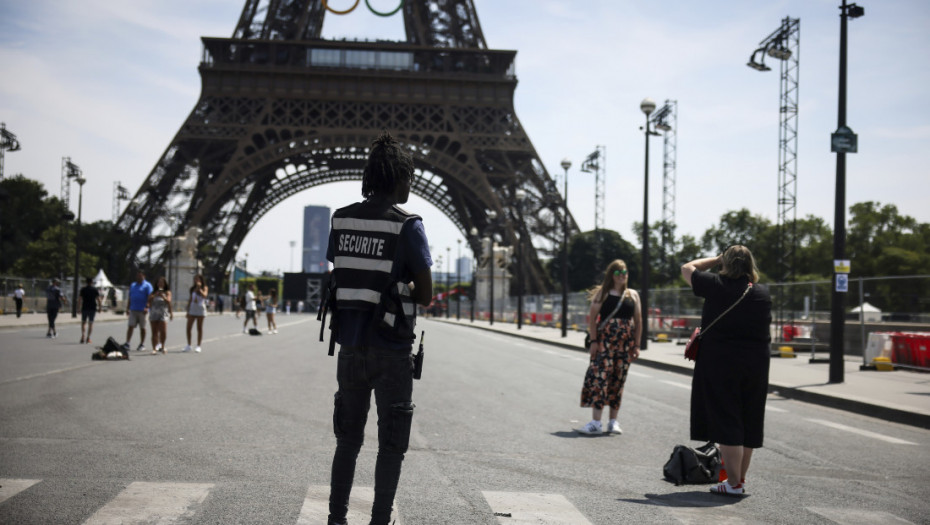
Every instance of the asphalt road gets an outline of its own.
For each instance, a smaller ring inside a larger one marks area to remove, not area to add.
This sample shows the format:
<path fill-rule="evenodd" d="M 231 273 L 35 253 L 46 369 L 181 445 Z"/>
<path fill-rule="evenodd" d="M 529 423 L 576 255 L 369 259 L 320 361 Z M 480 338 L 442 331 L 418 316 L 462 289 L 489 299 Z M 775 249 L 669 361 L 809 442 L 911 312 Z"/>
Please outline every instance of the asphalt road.
<path fill-rule="evenodd" d="M 474 524 L 761 523 L 930 523 L 930 431 L 770 396 L 765 447 L 755 454 L 747 485 L 750 495 L 740 500 L 708 494 L 706 486 L 675 486 L 662 480 L 662 466 L 676 443 L 699 445 L 686 439 L 690 380 L 681 375 L 633 365 L 624 396 L 620 436 L 583 437 L 572 431 L 590 419 L 590 410 L 578 408 L 579 390 L 587 362 L 584 354 L 481 331 L 425 321 L 427 352 L 423 380 L 414 383 L 415 422 L 396 504 L 398 525 Z M 330 462 L 335 443 L 331 430 L 332 395 L 335 390 L 335 359 L 328 357 L 314 317 L 279 315 L 279 334 L 247 337 L 233 316 L 207 318 L 203 354 L 182 353 L 184 319 L 170 323 L 168 355 L 133 352 L 131 362 L 91 362 L 91 347 L 79 344 L 76 326 L 60 327 L 58 339 L 47 340 L 41 327 L 0 331 L 0 524 L 188 523 L 193 524 L 324 524 Z M 357 473 L 350 524 L 363 524 L 370 499 L 377 439 L 372 412 Z M 120 323 L 98 323 L 93 338 L 99 345 L 111 334 L 121 341 L 126 328 Z"/>

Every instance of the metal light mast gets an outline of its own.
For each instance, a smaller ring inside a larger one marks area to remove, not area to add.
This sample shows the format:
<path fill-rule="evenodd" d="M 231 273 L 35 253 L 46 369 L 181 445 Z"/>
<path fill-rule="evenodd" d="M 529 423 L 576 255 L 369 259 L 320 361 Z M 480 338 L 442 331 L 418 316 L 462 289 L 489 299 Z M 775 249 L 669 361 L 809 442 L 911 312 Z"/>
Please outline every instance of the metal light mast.
<path fill-rule="evenodd" d="M 795 255 L 797 246 L 796 221 L 797 187 L 798 99 L 800 19 L 786 17 L 779 28 L 762 41 L 751 56 L 748 66 L 760 71 L 767 71 L 771 69 L 763 63 L 766 55 L 778 60 L 780 64 L 780 80 L 779 109 L 780 115 L 778 177 L 778 247 L 780 275 L 780 282 L 790 282 L 794 280 Z M 776 303 L 777 315 L 776 326 L 780 327 L 784 321 L 785 300 L 783 294 L 778 294 L 782 296 Z M 778 338 L 782 337 L 783 332 L 779 329 Z M 789 303 L 791 293 L 789 287 Z"/>
<path fill-rule="evenodd" d="M 663 198 L 661 240 L 662 246 L 662 268 L 665 272 L 669 263 L 670 252 L 673 241 L 671 227 L 675 224 L 677 160 L 677 101 L 667 99 L 652 117 L 655 129 L 663 131 Z"/>
<path fill-rule="evenodd" d="M 112 220 L 115 225 L 119 221 L 120 207 L 119 201 L 124 200 L 130 200 L 131 197 L 127 188 L 123 187 L 119 181 L 114 181 L 113 189 L 112 212 Z"/>
<path fill-rule="evenodd" d="M 20 144 L 15 134 L 12 133 L 7 130 L 4 123 L 0 123 L 0 180 L 2 180 L 4 175 L 4 159 L 5 151 L 18 151 L 20 148 Z"/>

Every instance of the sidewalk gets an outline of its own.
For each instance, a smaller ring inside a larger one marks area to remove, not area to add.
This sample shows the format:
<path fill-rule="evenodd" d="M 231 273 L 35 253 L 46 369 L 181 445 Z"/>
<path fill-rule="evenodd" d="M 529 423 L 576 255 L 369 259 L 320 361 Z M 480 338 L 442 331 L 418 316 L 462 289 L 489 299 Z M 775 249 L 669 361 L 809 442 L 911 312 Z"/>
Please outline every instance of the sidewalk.
<path fill-rule="evenodd" d="M 930 428 L 930 374 L 904 370 L 886 371 L 860 370 L 861 357 L 853 356 L 845 359 L 844 382 L 839 384 L 829 384 L 829 363 L 809 363 L 809 353 L 800 352 L 796 358 L 771 358 L 769 391 L 784 397 L 817 404 L 923 428 Z M 486 330 L 583 352 L 584 332 L 568 331 L 566 338 L 561 338 L 561 330 L 556 328 L 524 325 L 519 331 L 516 324 L 496 322 L 492 326 L 486 321 L 470 321 L 466 316 L 460 320 L 431 317 L 430 320 Z M 662 369 L 691 376 L 694 364 L 683 357 L 684 345 L 676 344 L 675 339 L 666 343 L 650 342 L 647 350 L 642 352 L 636 364 Z"/>

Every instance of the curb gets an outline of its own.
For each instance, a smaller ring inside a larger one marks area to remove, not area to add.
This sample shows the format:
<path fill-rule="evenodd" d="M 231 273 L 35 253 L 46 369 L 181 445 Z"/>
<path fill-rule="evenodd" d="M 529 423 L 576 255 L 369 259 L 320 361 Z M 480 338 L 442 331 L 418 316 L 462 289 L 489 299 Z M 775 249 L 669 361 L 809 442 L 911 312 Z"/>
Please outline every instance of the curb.
<path fill-rule="evenodd" d="M 768 388 L 769 392 L 786 398 L 859 414 L 884 420 L 921 428 L 930 429 L 930 415 L 919 414 L 905 410 L 822 394 L 788 386 L 770 383 Z M 490 327 L 442 320 L 438 318 L 429 318 L 434 321 L 477 329 L 581 352 L 585 351 L 577 345 L 544 339 L 527 335 L 498 330 Z M 689 376 L 693 376 L 693 368 L 686 366 L 682 366 L 646 359 L 640 359 L 637 364 L 657 369 Z"/>

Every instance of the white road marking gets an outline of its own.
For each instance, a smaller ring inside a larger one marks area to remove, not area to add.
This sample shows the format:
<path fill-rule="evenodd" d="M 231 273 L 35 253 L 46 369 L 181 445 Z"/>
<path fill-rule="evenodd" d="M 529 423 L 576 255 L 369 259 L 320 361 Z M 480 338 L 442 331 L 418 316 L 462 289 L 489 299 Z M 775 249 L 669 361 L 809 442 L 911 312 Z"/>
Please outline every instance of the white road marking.
<path fill-rule="evenodd" d="M 99 510 L 85 522 L 85 525 L 117 525 L 127 523 L 136 523 L 169 524 L 192 518 L 196 507 L 203 503 L 214 484 L 179 483 L 133 482 L 106 505 Z"/>
<path fill-rule="evenodd" d="M 494 513 L 501 513 L 497 520 L 499 524 L 516 525 L 592 525 L 564 496 L 557 494 L 525 493 L 482 491 L 483 495 Z"/>
<path fill-rule="evenodd" d="M 631 376 L 636 377 L 647 378 L 651 378 L 652 376 L 651 375 L 642 373 L 635 371 L 630 370 L 630 371 L 626 372 Z"/>
<path fill-rule="evenodd" d="M 675 518 L 676 521 L 685 524 L 694 524 L 713 523 L 717 525 L 740 525 L 746 523 L 758 523 L 756 520 L 748 521 L 744 518 L 733 515 L 733 509 L 728 506 L 717 507 L 709 506 L 703 506 L 708 504 L 695 502 L 693 507 L 670 507 L 664 510 Z"/>
<path fill-rule="evenodd" d="M 836 523 L 840 523 L 844 525 L 870 525 L 878 523 L 885 524 L 914 524 L 909 521 L 889 513 L 880 511 L 871 511 L 860 509 L 844 508 L 828 508 L 808 507 L 807 510 L 824 517 Z"/>
<path fill-rule="evenodd" d="M 0 479 L 0 503 L 10 498 L 36 484 L 42 480 L 14 479 Z"/>
<path fill-rule="evenodd" d="M 311 485 L 308 490 L 296 525 L 326 525 L 329 512 L 329 497 L 330 487 L 326 485 Z M 349 503 L 349 509 L 346 520 L 350 523 L 366 523 L 370 520 L 371 510 L 374 498 L 374 491 L 372 487 L 362 487 L 356 486 L 352 488 Z M 394 510 L 390 521 L 397 525 L 402 525 L 402 521 L 398 515 L 398 508 L 395 500 Z"/>
<path fill-rule="evenodd" d="M 667 380 L 661 380 L 661 382 L 666 384 L 680 388 L 690 390 L 692 385 L 683 383 Z"/>
<path fill-rule="evenodd" d="M 766 410 L 769 411 L 779 413 L 786 413 L 789 412 L 785 409 L 780 408 L 772 406 L 773 405 L 766 404 Z"/>
<path fill-rule="evenodd" d="M 807 418 L 807 421 L 816 423 L 833 428 L 884 441 L 892 444 L 913 445 L 917 445 L 917 443 L 912 442 L 864 430 L 841 424 L 817 419 Z"/>

